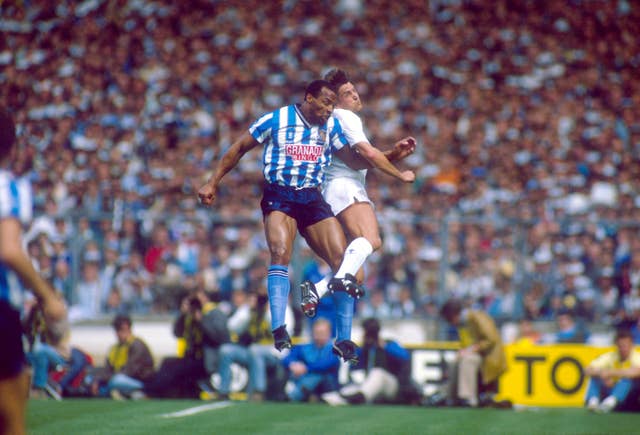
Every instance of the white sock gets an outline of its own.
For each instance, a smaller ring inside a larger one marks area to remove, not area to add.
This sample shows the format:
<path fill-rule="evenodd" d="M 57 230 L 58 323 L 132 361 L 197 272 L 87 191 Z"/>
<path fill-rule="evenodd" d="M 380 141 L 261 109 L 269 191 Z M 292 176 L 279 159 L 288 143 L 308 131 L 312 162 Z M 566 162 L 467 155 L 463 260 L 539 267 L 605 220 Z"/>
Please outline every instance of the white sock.
<path fill-rule="evenodd" d="M 357 272 L 364 263 L 366 259 L 373 251 L 372 245 L 370 243 L 365 237 L 358 237 L 349 244 L 344 255 L 343 261 L 338 271 L 335 275 L 336 278 L 344 278 L 346 273 L 349 273 L 355 276 Z"/>
<path fill-rule="evenodd" d="M 322 298 L 328 291 L 328 284 L 332 277 L 332 273 L 323 277 L 322 280 L 314 284 L 319 298 Z"/>
<path fill-rule="evenodd" d="M 613 396 L 607 396 L 602 402 L 600 406 L 602 409 L 608 412 L 612 410 L 616 407 L 617 403 L 617 399 Z"/>

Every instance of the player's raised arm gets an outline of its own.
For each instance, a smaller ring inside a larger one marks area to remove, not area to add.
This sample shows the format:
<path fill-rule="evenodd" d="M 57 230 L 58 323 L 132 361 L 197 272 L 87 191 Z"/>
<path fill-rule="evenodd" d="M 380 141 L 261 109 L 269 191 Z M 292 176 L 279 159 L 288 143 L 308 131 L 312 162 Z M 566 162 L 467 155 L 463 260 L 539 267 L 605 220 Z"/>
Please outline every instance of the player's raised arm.
<path fill-rule="evenodd" d="M 198 199 L 204 205 L 210 205 L 214 203 L 216 198 L 219 184 L 222 178 L 232 169 L 238 164 L 242 156 L 259 144 L 253 136 L 246 130 L 231 146 L 221 157 L 218 163 L 214 173 L 211 177 L 198 191 Z"/>
<path fill-rule="evenodd" d="M 416 146 L 416 142 L 415 138 L 409 136 L 402 139 L 395 143 L 393 148 L 389 150 L 384 152 L 385 157 L 391 162 L 396 162 L 401 160 L 407 157 L 415 152 Z"/>
<path fill-rule="evenodd" d="M 355 147 L 358 153 L 374 167 L 381 170 L 387 174 L 397 178 L 404 182 L 410 183 L 415 181 L 415 175 L 413 171 L 409 170 L 401 171 L 390 162 L 384 153 L 367 142 L 360 142 L 355 144 Z"/>
<path fill-rule="evenodd" d="M 355 153 L 346 147 L 335 152 L 337 157 L 339 158 L 350 167 L 355 170 L 377 168 L 390 175 L 399 179 L 404 182 L 410 183 L 415 180 L 415 174 L 411 170 L 401 171 L 395 167 L 382 151 L 376 148 L 368 142 L 359 142 L 354 145 Z M 406 140 L 396 142 L 394 149 L 398 150 L 392 155 L 396 158 L 402 154 L 408 155 L 415 150 L 415 139 L 412 143 Z"/>

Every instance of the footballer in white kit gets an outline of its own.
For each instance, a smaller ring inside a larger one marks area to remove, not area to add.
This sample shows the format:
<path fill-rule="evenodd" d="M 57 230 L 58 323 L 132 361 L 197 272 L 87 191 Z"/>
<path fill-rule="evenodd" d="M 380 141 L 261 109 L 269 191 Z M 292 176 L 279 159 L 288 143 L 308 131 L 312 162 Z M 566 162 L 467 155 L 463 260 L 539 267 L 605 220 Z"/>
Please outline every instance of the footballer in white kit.
<path fill-rule="evenodd" d="M 373 205 L 366 192 L 365 185 L 367 169 L 355 170 L 351 168 L 336 156 L 325 171 L 325 180 L 322 187 L 322 192 L 326 202 L 330 205 L 333 212 L 336 216 L 352 204 L 356 202 L 367 202 Z M 351 147 L 360 142 L 369 142 L 364 131 L 361 119 L 356 113 L 345 109 L 337 108 L 333 110 L 333 114 L 339 121 L 342 127 L 344 135 L 349 143 Z"/>
<path fill-rule="evenodd" d="M 365 188 L 367 169 L 355 170 L 351 161 L 349 167 L 345 162 L 335 157 L 325 171 L 325 180 L 322 186 L 323 196 L 340 222 L 349 241 L 347 251 L 353 261 L 344 261 L 343 266 L 352 268 L 356 261 L 361 265 L 370 254 L 381 246 L 381 240 L 372 202 L 369 198 Z M 362 103 L 355 87 L 343 70 L 332 70 L 324 77 L 335 89 L 339 100 L 332 114 L 341 125 L 343 134 L 352 150 L 360 156 L 369 167 L 376 168 L 406 183 L 415 181 L 415 174 L 409 170 L 400 170 L 390 162 L 399 160 L 411 154 L 415 149 L 415 138 L 407 137 L 396 143 L 391 151 L 383 152 L 371 145 L 364 131 L 362 119 L 355 113 L 362 109 Z M 314 317 L 321 297 L 328 291 L 340 290 L 339 283 L 326 277 L 317 283 L 313 283 L 307 280 L 301 284 L 301 308 L 308 317 Z M 349 290 L 356 298 L 363 295 L 363 289 L 357 284 L 362 282 L 363 273 L 358 266 L 357 277 L 339 270 L 337 276 L 345 276 L 344 281 L 356 290 Z"/>

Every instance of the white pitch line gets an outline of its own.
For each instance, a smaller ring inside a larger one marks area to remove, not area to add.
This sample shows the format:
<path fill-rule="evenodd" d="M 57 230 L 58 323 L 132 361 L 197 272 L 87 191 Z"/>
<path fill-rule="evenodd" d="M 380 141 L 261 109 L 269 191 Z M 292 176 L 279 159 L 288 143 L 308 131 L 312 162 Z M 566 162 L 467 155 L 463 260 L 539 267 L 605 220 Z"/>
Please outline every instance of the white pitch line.
<path fill-rule="evenodd" d="M 225 408 L 233 405 L 232 401 L 225 401 L 221 402 L 217 402 L 186 409 L 185 410 L 169 413 L 159 415 L 164 418 L 178 418 L 193 415 L 211 410 Z"/>

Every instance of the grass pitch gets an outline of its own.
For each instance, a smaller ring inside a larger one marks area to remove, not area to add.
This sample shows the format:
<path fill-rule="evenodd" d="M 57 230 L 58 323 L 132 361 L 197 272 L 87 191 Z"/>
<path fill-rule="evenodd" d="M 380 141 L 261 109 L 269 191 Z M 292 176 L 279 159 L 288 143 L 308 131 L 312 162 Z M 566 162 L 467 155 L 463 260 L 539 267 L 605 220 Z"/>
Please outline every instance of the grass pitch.
<path fill-rule="evenodd" d="M 457 409 L 392 406 L 366 406 L 332 407 L 322 404 L 211 402 L 180 400 L 151 400 L 122 402 L 97 399 L 67 399 L 60 402 L 48 400 L 31 400 L 28 409 L 28 433 L 33 435 L 42 434 L 128 434 L 272 434 L 276 435 L 293 434 L 391 434 L 395 435 L 434 434 L 629 434 L 640 432 L 640 414 L 616 413 L 604 415 L 591 414 L 582 409 L 549 408 L 533 410 Z"/>

